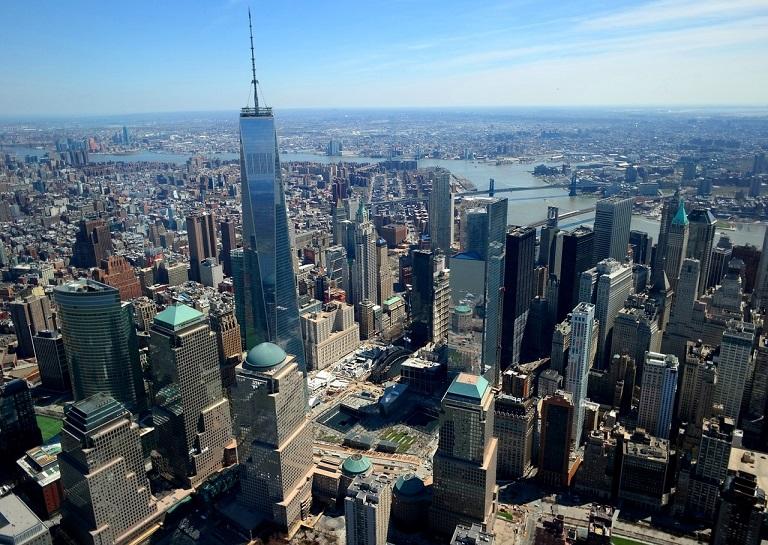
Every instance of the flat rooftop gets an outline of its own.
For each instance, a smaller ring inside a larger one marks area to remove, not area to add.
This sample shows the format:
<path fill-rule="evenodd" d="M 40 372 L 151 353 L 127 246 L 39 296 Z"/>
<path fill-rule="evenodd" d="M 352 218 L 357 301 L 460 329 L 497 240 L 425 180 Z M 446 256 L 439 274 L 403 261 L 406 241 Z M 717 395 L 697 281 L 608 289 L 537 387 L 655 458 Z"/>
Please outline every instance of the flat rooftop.
<path fill-rule="evenodd" d="M 14 494 L 10 494 L 0 498 L 0 542 L 6 542 L 15 543 L 17 538 L 22 542 L 21 535 L 29 532 L 31 534 L 23 536 L 25 541 L 35 535 L 44 533 L 48 531 L 41 521 L 31 510 L 31 509 Z"/>
<path fill-rule="evenodd" d="M 729 471 L 735 472 L 738 471 L 744 471 L 756 476 L 758 486 L 768 493 L 768 453 L 733 447 L 731 451 L 728 467 Z"/>

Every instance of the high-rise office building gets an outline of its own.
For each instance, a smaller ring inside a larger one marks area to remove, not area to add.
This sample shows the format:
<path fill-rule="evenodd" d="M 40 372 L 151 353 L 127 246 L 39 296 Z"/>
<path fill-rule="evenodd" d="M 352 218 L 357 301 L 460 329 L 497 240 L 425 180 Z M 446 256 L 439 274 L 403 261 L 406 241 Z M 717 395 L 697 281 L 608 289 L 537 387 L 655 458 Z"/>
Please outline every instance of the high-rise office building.
<path fill-rule="evenodd" d="M 682 373 L 677 412 L 677 421 L 693 424 L 698 430 L 706 417 L 707 418 L 712 414 L 717 376 L 716 366 L 714 362 L 715 351 L 712 347 L 699 342 L 687 341 L 686 346 L 686 351 Z"/>
<path fill-rule="evenodd" d="M 254 108 L 242 108 L 240 116 L 240 140 L 243 250 L 238 254 L 232 250 L 233 273 L 237 319 L 242 331 L 243 345 L 252 347 L 264 342 L 272 342 L 294 356 L 300 369 L 305 370 L 303 348 L 301 338 L 294 266 L 284 192 L 281 176 L 274 117 L 271 108 L 259 106 L 257 93 L 254 86 Z"/>
<path fill-rule="evenodd" d="M 290 534 L 307 515 L 311 506 L 313 461 L 310 455 L 312 448 L 312 431 L 306 414 L 305 385 L 304 375 L 295 358 L 274 343 L 263 343 L 252 348 L 242 363 L 237 366 L 235 384 L 230 392 L 235 416 L 235 434 L 238 439 L 238 458 L 240 462 L 240 504 Z"/>
<path fill-rule="evenodd" d="M 157 307 L 154 301 L 146 297 L 142 297 L 132 301 L 134 312 L 134 323 L 139 331 L 148 333 L 153 319 L 157 312 Z"/>
<path fill-rule="evenodd" d="M 733 420 L 725 417 L 720 417 L 704 421 L 701 439 L 695 465 L 692 469 L 685 502 L 685 509 L 688 514 L 701 519 L 710 521 L 714 520 L 720 488 L 727 475 L 735 428 Z"/>
<path fill-rule="evenodd" d="M 481 523 L 492 529 L 496 513 L 497 490 L 496 483 L 496 472 L 498 440 L 494 435 L 494 393 L 488 381 L 481 376 L 460 373 L 453 381 L 443 398 L 441 406 L 439 440 L 438 447 L 433 459 L 434 477 L 433 488 L 434 492 L 430 515 L 430 526 L 437 534 L 450 534 L 457 523 Z"/>
<path fill-rule="evenodd" d="M 607 258 L 612 258 L 622 263 L 627 255 L 632 214 L 633 199 L 629 197 L 610 197 L 597 201 L 595 210 L 594 233 L 594 244 L 592 258 L 592 265 Z"/>
<path fill-rule="evenodd" d="M 506 246 L 503 305 L 501 353 L 501 369 L 520 363 L 521 347 L 533 294 L 533 274 L 535 253 L 536 233 L 535 229 L 531 227 L 513 227 L 506 233 Z"/>
<path fill-rule="evenodd" d="M 688 258 L 683 261 L 677 286 L 677 293 L 672 305 L 668 324 L 663 336 L 662 346 L 664 353 L 673 354 L 683 359 L 685 351 L 686 343 L 690 338 L 695 337 L 692 319 L 694 307 L 697 299 L 697 293 L 700 282 L 700 262 L 696 259 Z"/>
<path fill-rule="evenodd" d="M 663 276 L 661 273 L 665 271 L 665 266 L 667 243 L 667 238 L 672 219 L 679 208 L 680 195 L 678 187 L 673 195 L 662 197 L 662 208 L 658 240 L 652 266 L 654 277 L 653 283 L 658 287 L 663 283 Z"/>
<path fill-rule="evenodd" d="M 352 253 L 347 252 L 351 262 L 350 270 L 351 284 L 349 293 L 349 302 L 356 307 L 356 314 L 359 318 L 360 306 L 363 301 L 376 301 L 378 296 L 377 284 L 378 276 L 376 242 L 376 234 L 373 225 L 368 216 L 368 212 L 361 198 L 356 215 L 356 220 L 354 224 Z"/>
<path fill-rule="evenodd" d="M 201 282 L 200 271 L 200 263 L 205 259 L 217 256 L 216 219 L 214 213 L 205 213 L 188 216 L 186 219 L 186 225 L 188 240 L 190 263 L 190 270 L 189 274 L 190 280 Z"/>
<path fill-rule="evenodd" d="M 112 243 L 109 229 L 104 220 L 98 219 L 96 220 L 82 220 L 79 225 L 79 228 L 73 248 L 72 265 L 83 268 L 97 267 L 101 261 L 112 254 Z"/>
<path fill-rule="evenodd" d="M 34 288 L 39 293 L 33 293 L 21 299 L 13 301 L 9 304 L 11 317 L 18 344 L 18 356 L 22 358 L 33 357 L 35 354 L 33 338 L 38 332 L 55 329 L 50 305 L 50 301 L 41 288 Z"/>
<path fill-rule="evenodd" d="M 232 437 L 229 403 L 223 394 L 220 367 L 215 335 L 211 330 L 205 315 L 188 306 L 180 304 L 167 308 L 155 316 L 151 329 L 149 355 L 153 377 L 154 400 L 153 422 L 159 436 L 164 439 L 158 443 L 158 450 L 167 463 L 171 473 L 188 486 L 195 486 L 223 467 L 225 447 Z"/>
<path fill-rule="evenodd" d="M 441 250 L 445 255 L 450 255 L 454 234 L 454 207 L 450 172 L 442 169 L 434 174 L 429 200 L 429 231 L 432 251 Z"/>
<path fill-rule="evenodd" d="M 538 465 L 539 477 L 544 483 L 554 486 L 569 486 L 578 464 L 573 456 L 572 439 L 574 431 L 576 417 L 572 394 L 562 391 L 558 391 L 553 395 L 547 397 L 542 401 L 541 416 L 541 427 Z"/>
<path fill-rule="evenodd" d="M 743 262 L 743 268 L 741 273 L 745 293 L 752 293 L 755 289 L 760 260 L 762 253 L 755 245 L 749 244 L 741 244 L 733 247 L 732 252 L 732 259 L 738 259 Z"/>
<path fill-rule="evenodd" d="M 71 381 L 68 368 L 64 343 L 62 335 L 58 331 L 44 330 L 38 332 L 33 338 L 33 342 L 41 380 L 43 387 L 50 390 L 61 392 L 71 392 Z"/>
<path fill-rule="evenodd" d="M 716 245 L 712 252 L 709 276 L 707 280 L 706 288 L 713 287 L 720 284 L 723 277 L 726 273 L 728 265 L 732 258 L 733 250 L 733 246 L 729 237 L 722 235 Z M 761 282 L 757 282 L 756 291 L 759 287 Z M 761 276 L 758 272 L 758 278 Z M 765 265 L 768 266 L 768 261 Z M 763 270 L 761 265 L 760 270 Z"/>
<path fill-rule="evenodd" d="M 216 258 L 212 257 L 201 261 L 198 266 L 198 271 L 200 278 L 199 282 L 205 286 L 216 288 L 224 281 L 224 277 L 223 266 L 218 262 Z"/>
<path fill-rule="evenodd" d="M 308 368 L 314 370 L 321 370 L 338 361 L 358 348 L 360 344 L 359 326 L 354 320 L 354 308 L 348 304 L 334 301 L 324 306 L 322 311 L 305 313 L 301 317 L 302 331 Z"/>
<path fill-rule="evenodd" d="M 666 236 L 667 242 L 664 269 L 672 289 L 676 290 L 681 267 L 683 260 L 687 255 L 687 251 L 689 235 L 689 222 L 685 208 L 683 199 L 680 199 L 678 209 L 671 222 Z"/>
<path fill-rule="evenodd" d="M 227 219 L 219 223 L 222 247 L 219 256 L 219 260 L 223 267 L 224 275 L 228 277 L 232 277 L 231 252 L 237 247 L 235 225 L 233 221 L 229 219 Z"/>
<path fill-rule="evenodd" d="M 768 231 L 767 229 L 764 238 L 756 278 L 755 287 L 753 295 L 753 307 L 757 308 L 768 307 Z"/>
<path fill-rule="evenodd" d="M 562 322 L 578 302 L 581 273 L 591 268 L 595 264 L 592 260 L 594 239 L 594 233 L 591 229 L 582 226 L 569 233 L 563 235 L 562 255 L 560 271 L 556 321 L 558 323 Z"/>
<path fill-rule="evenodd" d="M 626 307 L 620 310 L 614 321 L 610 352 L 611 359 L 617 355 L 629 355 L 640 369 L 647 351 L 658 352 L 661 348 L 662 335 L 658 328 L 658 310 L 651 300 L 642 305 L 642 298 L 638 298 L 640 305 Z"/>
<path fill-rule="evenodd" d="M 597 351 L 596 366 L 600 369 L 606 369 L 611 356 L 609 352 L 612 340 L 613 327 L 616 317 L 624 306 L 632 288 L 632 270 L 630 265 L 609 258 L 599 262 L 595 267 L 582 273 L 579 302 L 595 303 L 595 317 L 599 322 L 600 326 L 597 340 Z"/>
<path fill-rule="evenodd" d="M 645 231 L 630 230 L 629 244 L 632 250 L 633 263 L 649 265 L 652 251 L 653 240 Z"/>
<path fill-rule="evenodd" d="M 715 402 L 722 404 L 722 414 L 733 419 L 738 426 L 742 402 L 747 382 L 747 378 L 751 376 L 753 367 L 752 350 L 755 333 L 755 325 L 743 322 L 731 321 L 723 333 L 720 348 L 720 355 L 717 367 L 717 384 L 715 394 Z"/>
<path fill-rule="evenodd" d="M 535 406 L 534 401 L 530 396 L 516 397 L 509 393 L 501 393 L 495 401 L 494 432 L 498 440 L 498 477 L 504 479 L 513 479 L 525 476 L 531 467 L 534 431 L 535 425 Z"/>
<path fill-rule="evenodd" d="M 559 208 L 548 205 L 547 218 L 546 224 L 541 227 L 540 234 L 539 251 L 536 264 L 540 266 L 546 266 L 553 272 L 559 273 L 559 266 L 555 269 L 552 262 L 552 253 L 553 245 L 559 231 L 558 224 Z"/>
<path fill-rule="evenodd" d="M 678 381 L 678 369 L 679 365 L 677 356 L 646 352 L 642 378 L 642 385 L 638 410 L 638 426 L 645 429 L 654 436 L 669 440 Z"/>
<path fill-rule="evenodd" d="M 111 543 L 129 543 L 149 527 L 157 513 L 157 507 L 147 479 L 139 429 L 131 420 L 130 414 L 123 406 L 108 395 L 99 393 L 74 403 L 66 412 L 61 437 L 61 452 L 58 459 L 65 496 L 62 505 L 62 525 L 77 543 L 92 545 Z"/>
<path fill-rule="evenodd" d="M 561 375 L 564 375 L 566 370 L 571 340 L 571 328 L 570 317 L 555 326 L 552 336 L 550 359 L 550 367 Z"/>
<path fill-rule="evenodd" d="M 709 276 L 716 229 L 716 219 L 710 209 L 700 208 L 695 208 L 688 214 L 689 226 L 689 238 L 685 257 L 697 259 L 701 262 L 697 295 L 700 296 L 706 288 L 707 280 Z"/>
<path fill-rule="evenodd" d="M 727 477 L 720 495 L 720 503 L 711 542 L 714 545 L 758 545 L 761 541 L 761 533 L 765 514 L 766 502 L 765 491 L 758 486 L 757 477 L 753 474 L 744 471 L 740 471 Z"/>
<path fill-rule="evenodd" d="M 381 474 L 379 475 L 359 476 L 355 477 L 348 489 L 344 501 L 344 509 L 346 529 L 346 545 L 387 545 L 387 538 L 392 501 L 392 484 L 388 476 Z"/>
<path fill-rule="evenodd" d="M 670 475 L 673 469 L 670 465 L 670 450 L 668 441 L 654 437 L 642 430 L 637 429 L 631 436 L 625 432 L 622 442 L 622 451 L 619 478 L 618 498 L 627 505 L 656 513 L 669 503 Z"/>
<path fill-rule="evenodd" d="M 55 287 L 54 298 L 58 308 L 58 313 L 75 400 L 79 401 L 97 393 L 109 395 L 136 413 L 146 408 L 146 397 L 132 312 L 131 303 L 121 302 L 118 289 L 85 278 Z"/>
<path fill-rule="evenodd" d="M 241 343 L 239 326 L 233 308 L 226 306 L 219 306 L 210 310 L 209 314 L 210 328 L 215 333 L 219 362 L 221 369 L 221 377 L 223 386 L 228 389 L 234 381 L 234 369 L 239 361 L 243 351 Z"/>
<path fill-rule="evenodd" d="M 506 246 L 505 241 L 507 226 L 507 200 L 495 198 L 475 198 L 477 206 L 466 211 L 464 224 L 464 252 L 451 260 L 451 266 L 457 266 L 456 280 L 466 282 L 468 277 L 476 279 L 471 292 L 482 304 L 480 315 L 483 321 L 482 338 L 479 345 L 482 363 L 482 372 L 494 383 L 498 383 L 503 300 L 502 290 L 504 279 L 504 267 Z M 467 294 L 458 289 L 454 293 L 454 299 L 461 299 Z M 463 273 L 457 268 L 463 265 L 473 265 L 471 274 L 467 268 Z M 483 271 L 474 274 L 475 264 Z"/>
<path fill-rule="evenodd" d="M 377 304 L 381 305 L 393 296 L 393 278 L 390 261 L 388 255 L 388 249 L 386 241 L 380 238 L 376 242 L 376 256 L 377 278 Z"/>
<path fill-rule="evenodd" d="M 742 415 L 743 426 L 745 434 L 744 442 L 750 449 L 754 445 L 759 443 L 765 433 L 765 427 L 764 416 L 768 407 L 768 337 L 763 334 L 758 338 L 754 360 L 754 370 L 751 379 L 751 384 L 748 403 L 745 399 L 743 404 L 746 408 L 746 414 Z"/>
<path fill-rule="evenodd" d="M 34 408 L 30 390 L 26 382 L 21 379 L 14 379 L 4 383 L 0 382 L 0 466 L 4 468 L 13 467 L 14 462 L 23 455 L 25 451 L 42 443 L 42 436 L 36 421 Z"/>
<path fill-rule="evenodd" d="M 575 449 L 579 446 L 582 430 L 587 392 L 589 372 L 592 362 L 591 357 L 596 314 L 594 305 L 582 302 L 575 307 L 571 315 L 571 340 L 565 384 L 565 390 L 572 394 L 572 402 L 574 409 L 573 420 L 570 439 Z M 601 323 L 599 329 L 603 328 Z"/>
<path fill-rule="evenodd" d="M 412 252 L 413 273 L 411 299 L 411 341 L 414 347 L 420 347 L 429 342 L 440 343 L 448 333 L 450 316 L 450 279 L 449 272 L 445 267 L 445 259 L 443 254 L 436 254 L 428 250 L 418 250 Z"/>
<path fill-rule="evenodd" d="M 484 258 L 487 252 L 488 234 L 488 218 L 487 209 L 478 202 L 478 206 L 473 207 L 464 211 L 461 224 L 462 226 L 462 251 L 466 253 L 473 252 Z"/>
<path fill-rule="evenodd" d="M 492 198 L 485 205 L 487 213 L 487 243 L 484 254 L 485 264 L 485 280 L 482 361 L 483 366 L 487 376 L 492 377 L 494 385 L 499 379 L 499 366 L 503 302 L 502 289 L 504 283 L 505 237 L 507 226 L 507 217 L 508 203 L 507 199 Z"/>

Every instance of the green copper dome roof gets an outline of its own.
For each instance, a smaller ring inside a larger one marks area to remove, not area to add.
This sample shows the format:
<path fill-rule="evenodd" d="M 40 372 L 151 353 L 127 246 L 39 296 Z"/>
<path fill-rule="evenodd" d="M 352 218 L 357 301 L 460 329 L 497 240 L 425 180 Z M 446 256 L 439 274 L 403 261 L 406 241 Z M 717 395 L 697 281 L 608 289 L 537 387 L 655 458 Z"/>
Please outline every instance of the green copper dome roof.
<path fill-rule="evenodd" d="M 455 307 L 455 312 L 459 314 L 471 314 L 472 310 L 468 305 L 464 304 L 460 304 Z"/>
<path fill-rule="evenodd" d="M 285 351 L 277 345 L 269 342 L 263 342 L 248 351 L 244 365 L 247 368 L 253 370 L 265 370 L 276 366 L 281 363 L 286 359 L 287 355 Z"/>
<path fill-rule="evenodd" d="M 344 461 L 342 465 L 342 470 L 344 474 L 353 476 L 363 474 L 369 471 L 373 467 L 369 458 L 360 454 L 353 454 Z"/>
<path fill-rule="evenodd" d="M 420 494 L 424 491 L 425 486 L 421 478 L 412 473 L 407 473 L 407 474 L 400 476 L 395 483 L 395 490 L 398 495 L 400 495 L 412 497 Z"/>
<path fill-rule="evenodd" d="M 676 214 L 672 220 L 672 224 L 679 225 L 685 225 L 689 224 L 689 222 L 685 208 L 683 199 L 681 198 L 679 202 L 679 207 Z"/>

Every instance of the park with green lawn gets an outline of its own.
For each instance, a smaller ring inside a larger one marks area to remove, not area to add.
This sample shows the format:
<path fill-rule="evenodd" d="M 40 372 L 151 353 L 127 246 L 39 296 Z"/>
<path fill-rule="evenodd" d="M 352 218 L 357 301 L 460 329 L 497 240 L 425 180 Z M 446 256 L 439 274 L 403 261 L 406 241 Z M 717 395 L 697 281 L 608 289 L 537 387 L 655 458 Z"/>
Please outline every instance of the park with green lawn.
<path fill-rule="evenodd" d="M 42 434 L 43 441 L 47 443 L 51 439 L 59 434 L 63 426 L 63 421 L 60 419 L 43 415 L 36 415 L 36 420 Z"/>

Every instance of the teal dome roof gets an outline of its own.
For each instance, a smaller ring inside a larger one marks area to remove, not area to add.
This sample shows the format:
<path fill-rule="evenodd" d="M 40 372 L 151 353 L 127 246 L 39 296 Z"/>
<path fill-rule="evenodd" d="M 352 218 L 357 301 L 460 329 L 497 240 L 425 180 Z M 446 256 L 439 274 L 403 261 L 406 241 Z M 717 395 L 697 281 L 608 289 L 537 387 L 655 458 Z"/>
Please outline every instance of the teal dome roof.
<path fill-rule="evenodd" d="M 265 370 L 276 366 L 281 363 L 286 359 L 287 355 L 285 351 L 277 345 L 269 342 L 263 342 L 249 350 L 244 363 L 244 367 L 253 370 Z"/>
<path fill-rule="evenodd" d="M 360 454 L 353 454 L 346 459 L 342 464 L 342 472 L 347 475 L 354 476 L 366 473 L 371 469 L 372 465 L 369 458 Z"/>
<path fill-rule="evenodd" d="M 398 495 L 408 496 L 410 497 L 419 495 L 424 491 L 425 487 L 424 482 L 416 475 L 412 473 L 407 473 L 407 474 L 400 476 L 395 483 L 395 490 Z"/>
<path fill-rule="evenodd" d="M 472 310 L 468 305 L 464 304 L 460 304 L 455 307 L 455 312 L 459 314 L 471 314 Z"/>

